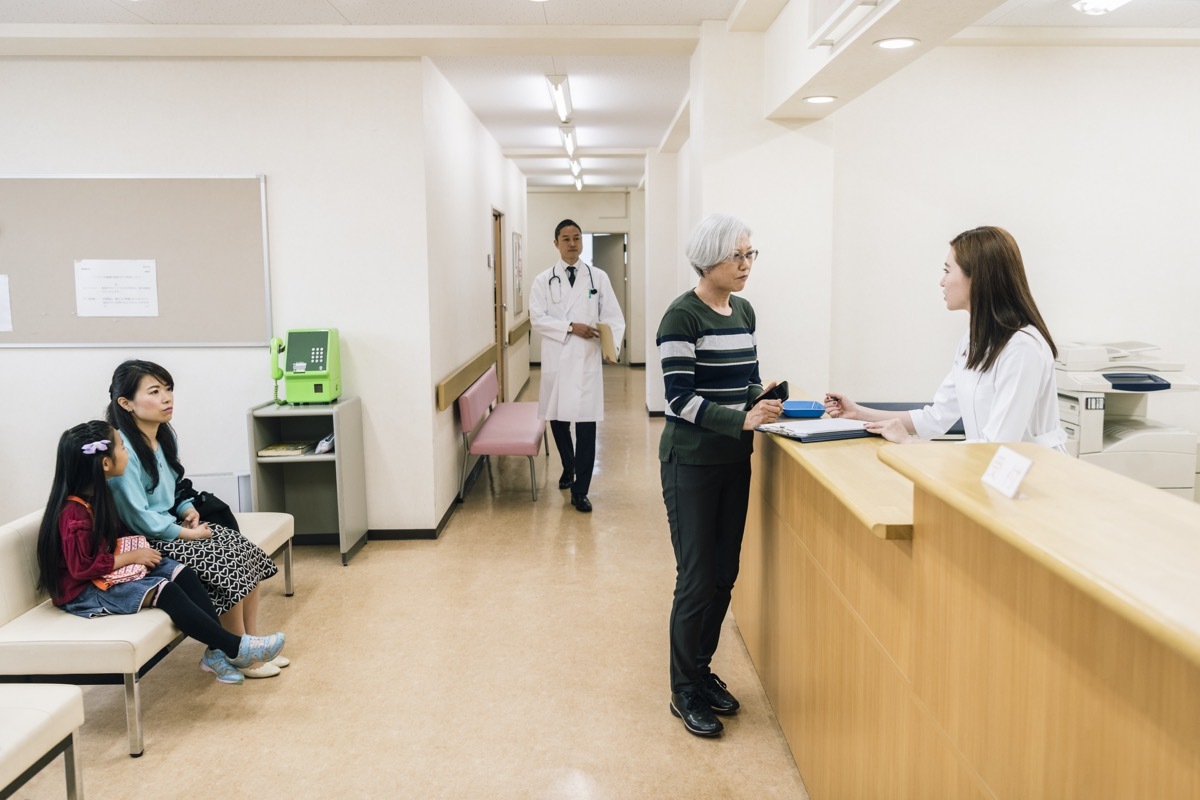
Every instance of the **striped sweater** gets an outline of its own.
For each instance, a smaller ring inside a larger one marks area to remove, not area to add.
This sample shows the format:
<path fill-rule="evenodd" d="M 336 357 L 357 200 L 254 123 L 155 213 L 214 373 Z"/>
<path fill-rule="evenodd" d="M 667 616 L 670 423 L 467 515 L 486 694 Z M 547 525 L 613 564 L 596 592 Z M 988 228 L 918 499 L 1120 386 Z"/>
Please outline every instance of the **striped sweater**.
<path fill-rule="evenodd" d="M 659 460 L 698 465 L 732 463 L 749 458 L 753 448 L 753 431 L 742 431 L 747 403 L 762 391 L 756 347 L 754 310 L 747 301 L 737 296 L 730 296 L 732 315 L 722 316 L 710 308 L 691 291 L 673 301 L 660 323 L 657 339 L 666 391 L 666 424 L 660 443 Z"/>

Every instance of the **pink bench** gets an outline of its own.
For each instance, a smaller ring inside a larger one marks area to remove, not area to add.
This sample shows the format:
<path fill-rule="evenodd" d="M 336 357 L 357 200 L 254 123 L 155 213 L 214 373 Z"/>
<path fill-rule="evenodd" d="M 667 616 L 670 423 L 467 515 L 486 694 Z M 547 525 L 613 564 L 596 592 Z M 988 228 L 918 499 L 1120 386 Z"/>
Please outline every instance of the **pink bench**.
<path fill-rule="evenodd" d="M 462 501 L 470 456 L 525 456 L 529 459 L 533 500 L 537 501 L 537 485 L 534 459 L 543 445 L 548 456 L 545 421 L 538 418 L 538 404 L 534 402 L 514 402 L 498 403 L 499 391 L 497 368 L 493 365 L 457 399 L 464 446 L 464 458 L 459 497 Z"/>

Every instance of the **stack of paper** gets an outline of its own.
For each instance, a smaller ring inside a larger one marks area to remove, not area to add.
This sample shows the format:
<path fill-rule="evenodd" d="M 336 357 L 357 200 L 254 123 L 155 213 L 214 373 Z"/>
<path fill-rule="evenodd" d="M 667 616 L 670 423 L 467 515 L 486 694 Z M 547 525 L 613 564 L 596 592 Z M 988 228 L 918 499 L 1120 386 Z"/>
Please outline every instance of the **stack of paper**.
<path fill-rule="evenodd" d="M 258 457 L 277 457 L 296 456 L 305 454 L 314 449 L 317 442 L 309 440 L 303 441 L 288 441 L 271 444 L 259 450 Z"/>
<path fill-rule="evenodd" d="M 805 442 L 815 442 L 867 437 L 873 435 L 865 430 L 866 421 L 842 419 L 790 419 L 760 426 L 756 430 L 772 433 Z"/>

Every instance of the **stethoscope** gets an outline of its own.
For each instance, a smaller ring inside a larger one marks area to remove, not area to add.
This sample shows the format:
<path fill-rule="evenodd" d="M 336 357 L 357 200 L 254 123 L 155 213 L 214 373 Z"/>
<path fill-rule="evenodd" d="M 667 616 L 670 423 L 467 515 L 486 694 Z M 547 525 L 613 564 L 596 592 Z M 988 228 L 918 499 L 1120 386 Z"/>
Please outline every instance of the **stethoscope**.
<path fill-rule="evenodd" d="M 562 278 L 556 272 L 556 264 L 552 269 L 548 284 L 551 296 L 553 302 L 557 304 L 562 301 Z M 587 295 L 589 299 L 599 292 L 595 287 L 590 265 L 585 265 L 588 273 L 590 288 Z M 558 296 L 555 296 L 556 281 L 557 282 Z"/>

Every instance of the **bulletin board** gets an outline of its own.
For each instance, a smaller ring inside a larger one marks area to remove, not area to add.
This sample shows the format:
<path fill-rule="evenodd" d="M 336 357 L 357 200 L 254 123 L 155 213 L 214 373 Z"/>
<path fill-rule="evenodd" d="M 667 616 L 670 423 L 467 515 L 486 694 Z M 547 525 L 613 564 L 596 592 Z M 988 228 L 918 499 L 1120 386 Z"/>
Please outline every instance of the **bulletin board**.
<path fill-rule="evenodd" d="M 107 347 L 262 346 L 271 338 L 265 176 L 233 177 L 0 177 L 0 276 L 6 276 L 11 331 L 0 330 L 0 347 Z M 132 262 L 148 265 L 156 307 L 152 316 L 104 316 L 82 304 L 77 294 L 78 264 L 122 264 Z"/>

